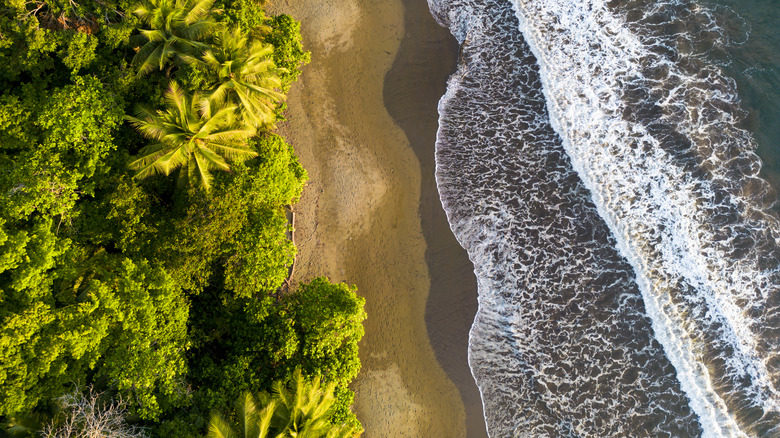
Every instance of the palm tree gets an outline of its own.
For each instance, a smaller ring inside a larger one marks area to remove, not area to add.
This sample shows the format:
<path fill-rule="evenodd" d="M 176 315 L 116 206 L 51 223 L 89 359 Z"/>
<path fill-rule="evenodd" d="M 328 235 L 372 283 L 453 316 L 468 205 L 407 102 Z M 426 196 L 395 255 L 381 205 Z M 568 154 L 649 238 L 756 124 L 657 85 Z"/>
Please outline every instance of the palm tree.
<path fill-rule="evenodd" d="M 231 438 L 235 437 L 272 438 L 351 438 L 359 435 L 360 431 L 351 426 L 338 426 L 331 423 L 330 418 L 335 400 L 333 393 L 336 384 L 321 385 L 318 377 L 311 381 L 305 381 L 299 368 L 294 373 L 289 383 L 285 384 L 279 381 L 274 382 L 271 395 L 263 394 L 260 398 L 265 407 L 260 411 L 252 394 L 246 393 L 237 402 L 236 418 L 239 426 L 232 425 L 219 414 L 212 414 L 207 438 Z"/>
<path fill-rule="evenodd" d="M 126 117 L 144 136 L 159 141 L 140 150 L 140 157 L 130 163 L 129 167 L 137 172 L 135 177 L 140 179 L 157 174 L 169 175 L 173 171 L 180 168 L 180 181 L 182 185 L 199 180 L 201 187 L 209 191 L 212 179 L 211 170 L 229 171 L 230 167 L 226 160 L 241 161 L 257 156 L 256 152 L 246 145 L 245 139 L 254 135 L 254 131 L 238 124 L 235 119 L 235 105 L 219 105 L 198 93 L 190 97 L 173 81 L 166 93 L 167 108 L 163 111 L 152 112 L 139 106 L 137 117 Z"/>
<path fill-rule="evenodd" d="M 235 432 L 234 426 L 218 413 L 213 413 L 210 422 L 207 437 L 212 438 L 236 438 L 240 437 L 247 438 L 268 438 L 270 431 L 270 424 L 276 406 L 275 401 L 268 403 L 262 410 L 258 410 L 257 404 L 251 393 L 245 392 L 236 403 L 236 416 L 239 424 L 238 427 L 239 433 Z"/>
<path fill-rule="evenodd" d="M 219 26 L 210 16 L 211 8 L 214 0 L 143 0 L 136 8 L 134 12 L 144 24 L 148 25 L 150 29 L 141 29 L 141 39 L 146 41 L 144 45 L 140 47 L 133 59 L 132 63 L 139 66 L 138 74 L 142 75 L 150 72 L 155 69 L 163 70 L 166 63 L 173 57 L 178 55 L 200 53 L 210 47 L 201 40 L 215 31 Z"/>
<path fill-rule="evenodd" d="M 322 386 L 319 376 L 308 382 L 304 379 L 300 369 L 296 369 L 290 381 L 286 385 L 277 380 L 272 386 L 272 400 L 278 401 L 272 424 L 281 433 L 276 437 L 283 438 L 346 438 L 358 435 L 358 431 L 348 425 L 336 426 L 331 423 L 329 417 L 336 400 L 334 395 L 335 381 Z"/>
<path fill-rule="evenodd" d="M 238 105 L 244 122 L 248 125 L 257 128 L 270 126 L 276 119 L 275 110 L 278 103 L 284 99 L 284 95 L 276 91 L 281 85 L 280 74 L 287 70 L 277 68 L 272 58 L 273 46 L 265 44 L 258 40 L 249 38 L 238 26 L 231 29 L 224 29 L 216 35 L 214 46 L 205 51 L 199 59 L 189 55 L 182 58 L 189 63 L 203 65 L 215 74 L 218 85 L 212 90 L 211 95 L 217 101 L 231 101 Z"/>

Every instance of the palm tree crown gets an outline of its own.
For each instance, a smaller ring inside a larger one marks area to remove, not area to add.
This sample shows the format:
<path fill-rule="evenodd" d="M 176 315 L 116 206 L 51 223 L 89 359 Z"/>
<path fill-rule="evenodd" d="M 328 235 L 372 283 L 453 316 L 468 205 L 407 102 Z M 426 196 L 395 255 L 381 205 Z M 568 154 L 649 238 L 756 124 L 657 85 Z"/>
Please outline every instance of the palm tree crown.
<path fill-rule="evenodd" d="M 352 436 L 353 430 L 345 427 L 337 428 L 329 422 L 329 414 L 336 400 L 333 394 L 335 383 L 321 385 L 319 377 L 310 382 L 305 381 L 300 370 L 297 368 L 288 384 L 277 381 L 272 384 L 272 399 L 278 401 L 273 420 L 273 425 L 283 432 L 282 437 L 308 437 L 315 438 L 345 437 Z"/>
<path fill-rule="evenodd" d="M 268 438 L 270 433 L 270 425 L 276 405 L 275 401 L 268 403 L 263 409 L 259 409 L 255 400 L 251 393 L 247 392 L 240 397 L 236 403 L 236 418 L 238 422 L 238 433 L 235 432 L 233 425 L 218 413 L 212 414 L 207 436 L 209 438 Z"/>
<path fill-rule="evenodd" d="M 238 27 L 231 29 L 224 29 L 216 35 L 214 46 L 205 51 L 200 59 L 190 56 L 182 57 L 188 62 L 204 65 L 215 74 L 218 85 L 212 91 L 212 97 L 218 101 L 231 101 L 238 105 L 244 122 L 256 128 L 271 125 L 275 119 L 275 110 L 278 103 L 284 99 L 284 95 L 276 91 L 281 85 L 280 74 L 286 70 L 277 67 L 272 59 L 273 46 L 265 44 L 258 40 L 251 39 Z"/>
<path fill-rule="evenodd" d="M 139 65 L 139 76 L 148 73 L 155 69 L 163 69 L 165 64 L 174 56 L 178 55 L 199 53 L 208 48 L 201 40 L 215 31 L 219 26 L 210 16 L 211 8 L 214 0 L 143 0 L 136 8 L 134 12 L 149 29 L 141 29 L 141 38 L 147 42 L 137 51 L 132 64 Z"/>
<path fill-rule="evenodd" d="M 174 81 L 166 93 L 167 108 L 163 111 L 152 112 L 143 108 L 138 108 L 137 117 L 126 117 L 145 137 L 159 141 L 140 150 L 140 157 L 130 163 L 129 167 L 137 172 L 135 178 L 144 178 L 156 174 L 168 175 L 180 167 L 180 183 L 191 183 L 199 179 L 201 188 L 209 190 L 212 178 L 211 170 L 230 171 L 227 161 L 241 161 L 257 156 L 257 153 L 246 145 L 245 139 L 253 135 L 254 131 L 238 124 L 235 119 L 235 105 L 219 105 L 198 93 L 189 97 Z"/>
<path fill-rule="evenodd" d="M 278 381 L 274 382 L 271 396 L 264 394 L 260 397 L 265 407 L 259 409 L 254 397 L 249 393 L 245 393 L 237 402 L 236 417 L 238 421 L 238 431 L 219 414 L 213 414 L 211 420 L 207 437 L 212 438 L 244 437 L 261 438 L 347 438 L 359 436 L 360 430 L 348 425 L 334 425 L 329 421 L 335 401 L 333 393 L 336 384 L 321 385 L 319 378 L 307 382 L 303 377 L 301 371 L 297 369 L 287 384 Z"/>

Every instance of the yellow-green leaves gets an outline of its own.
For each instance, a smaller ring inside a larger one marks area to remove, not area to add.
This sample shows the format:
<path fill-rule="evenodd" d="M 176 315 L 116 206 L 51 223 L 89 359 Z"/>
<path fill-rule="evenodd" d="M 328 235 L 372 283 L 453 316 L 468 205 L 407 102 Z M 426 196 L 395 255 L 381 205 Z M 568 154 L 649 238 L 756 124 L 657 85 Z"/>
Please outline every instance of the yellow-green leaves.
<path fill-rule="evenodd" d="M 122 119 L 122 112 L 115 104 L 111 95 L 95 77 L 75 77 L 73 83 L 44 93 L 27 86 L 23 97 L 7 96 L 0 100 L 0 121 L 7 122 L 0 125 L 0 143 L 7 146 L 0 149 L 0 203 L 6 215 L 15 218 L 25 217 L 34 211 L 45 214 L 61 215 L 71 210 L 80 193 L 89 192 L 89 188 L 83 184 L 85 180 L 93 176 L 98 169 L 105 165 L 104 160 L 114 147 L 112 131 Z"/>
<path fill-rule="evenodd" d="M 142 135 L 157 142 L 142 148 L 140 156 L 129 164 L 130 168 L 137 171 L 136 178 L 144 178 L 157 174 L 169 175 L 173 171 L 181 168 L 180 179 L 184 184 L 197 182 L 206 192 L 211 188 L 212 170 L 230 171 L 227 161 L 242 161 L 258 155 L 244 142 L 254 132 L 236 123 L 234 106 L 217 104 L 201 94 L 189 95 L 173 81 L 166 94 L 167 110 L 154 112 L 139 107 L 138 117 L 126 117 Z"/>
<path fill-rule="evenodd" d="M 209 47 L 202 41 L 211 33 L 218 28 L 218 24 L 211 18 L 211 8 L 214 0 L 143 0 L 133 12 L 148 28 L 140 30 L 140 38 L 144 43 L 138 50 L 132 62 L 137 67 L 139 75 L 146 74 L 156 69 L 163 70 L 172 59 L 187 54 L 191 55 L 199 53 Z"/>
<path fill-rule="evenodd" d="M 248 34 L 239 27 L 224 29 L 217 34 L 213 46 L 208 49 L 199 57 L 188 57 L 187 61 L 194 64 L 203 63 L 216 78 L 216 86 L 208 93 L 218 102 L 231 102 L 235 105 L 244 124 L 257 129 L 267 128 L 273 125 L 276 119 L 275 109 L 285 96 L 277 91 L 283 85 L 279 76 L 287 71 L 277 68 L 273 59 L 274 47 L 259 40 L 250 38 Z"/>
<path fill-rule="evenodd" d="M 3 301 L 0 305 L 0 348 L 4 353 L 0 358 L 0 415 L 10 415 L 31 410 L 41 398 L 59 395 L 72 383 L 85 381 L 90 370 L 111 382 L 119 391 L 131 394 L 137 411 L 143 418 L 154 419 L 160 414 L 159 398 L 170 398 L 176 393 L 185 369 L 186 325 L 189 307 L 181 291 L 161 269 L 153 269 L 144 261 L 135 262 L 123 257 L 100 252 L 86 260 L 71 260 L 76 266 L 55 282 L 55 287 L 30 302 Z"/>
<path fill-rule="evenodd" d="M 212 413 L 207 438 L 248 437 L 259 438 L 284 437 L 329 438 L 348 438 L 358 436 L 362 431 L 361 427 L 331 421 L 337 399 L 334 397 L 335 383 L 322 384 L 320 378 L 306 379 L 300 369 L 296 369 L 287 381 L 275 381 L 272 386 L 272 392 L 261 394 L 259 401 L 249 392 L 245 392 L 237 399 L 235 412 L 236 424 L 232 424 L 218 413 Z"/>

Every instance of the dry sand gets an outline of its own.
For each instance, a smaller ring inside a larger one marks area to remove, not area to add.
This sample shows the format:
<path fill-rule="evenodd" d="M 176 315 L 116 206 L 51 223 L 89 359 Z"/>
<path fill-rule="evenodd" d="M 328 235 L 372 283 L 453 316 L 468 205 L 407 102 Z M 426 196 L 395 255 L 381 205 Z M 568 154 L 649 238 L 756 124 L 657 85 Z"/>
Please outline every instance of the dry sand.
<path fill-rule="evenodd" d="M 357 285 L 359 293 L 366 298 L 366 334 L 360 345 L 362 371 L 352 386 L 356 393 L 354 410 L 365 427 L 365 437 L 461 437 L 485 436 L 478 394 L 466 364 L 467 333 L 476 308 L 476 288 L 470 264 L 448 230 L 433 184 L 433 146 L 436 128 L 436 102 L 443 92 L 446 75 L 452 70 L 457 46 L 431 19 L 424 0 L 354 0 L 279 0 L 269 8 L 272 13 L 288 13 L 301 22 L 305 47 L 312 52 L 312 60 L 289 95 L 288 121 L 280 125 L 280 132 L 292 143 L 311 178 L 296 211 L 296 242 L 299 252 L 293 281 L 306 281 L 320 275 Z"/>

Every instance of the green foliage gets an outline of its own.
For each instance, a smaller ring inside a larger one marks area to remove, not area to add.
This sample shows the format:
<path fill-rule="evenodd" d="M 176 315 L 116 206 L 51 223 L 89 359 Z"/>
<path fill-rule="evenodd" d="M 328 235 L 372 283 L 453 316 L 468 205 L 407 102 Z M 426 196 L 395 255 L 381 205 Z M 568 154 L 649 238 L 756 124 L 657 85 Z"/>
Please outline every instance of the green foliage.
<path fill-rule="evenodd" d="M 98 47 L 102 42 L 113 49 L 125 40 L 134 26 L 134 20 L 121 20 L 125 14 L 120 10 L 129 0 L 84 0 L 77 3 L 63 0 L 10 0 L 5 3 L 0 15 L 0 82 L 6 89 L 18 85 L 18 81 L 26 81 L 32 78 L 58 86 L 67 82 L 71 75 L 90 69 L 98 64 L 106 64 L 105 57 L 117 59 L 116 53 L 108 53 Z"/>
<path fill-rule="evenodd" d="M 337 424 L 332 421 L 333 407 L 336 400 L 333 394 L 335 383 L 322 385 L 318 376 L 311 380 L 304 378 L 299 368 L 285 381 L 274 381 L 271 394 L 263 393 L 260 398 L 261 409 L 250 392 L 243 393 L 236 402 L 235 420 L 237 424 L 233 424 L 218 413 L 212 413 L 207 438 L 213 438 L 248 436 L 259 438 L 274 437 L 343 438 L 358 436 L 362 429 L 353 425 Z"/>
<path fill-rule="evenodd" d="M 280 434 L 293 437 L 302 436 L 316 438 L 345 438 L 359 435 L 362 429 L 359 425 L 342 423 L 335 416 L 336 399 L 334 393 L 337 383 L 332 381 L 322 386 L 319 377 L 315 377 L 310 381 L 304 379 L 300 369 L 296 369 L 287 383 L 275 381 L 272 386 L 271 397 L 263 397 L 271 402 L 277 401 L 271 423 Z"/>
<path fill-rule="evenodd" d="M 182 389 L 178 377 L 184 372 L 183 349 L 186 345 L 186 325 L 188 306 L 181 292 L 161 269 L 153 269 L 145 262 L 135 262 L 120 256 L 113 256 L 101 251 L 85 260 L 72 250 L 69 255 L 77 258 L 77 263 L 62 267 L 43 299 L 18 304 L 14 312 L 4 317 L 0 326 L 0 347 L 5 353 L 0 360 L 0 401 L 0 415 L 9 415 L 31 409 L 43 397 L 61 394 L 70 382 L 85 381 L 92 370 L 97 371 L 97 377 L 111 381 L 117 389 L 131 393 L 136 400 L 139 414 L 148 419 L 159 415 L 160 396 L 174 403 Z"/>
<path fill-rule="evenodd" d="M 245 436 L 243 437 L 267 438 L 270 432 L 271 421 L 275 412 L 275 400 L 269 403 L 260 410 L 257 403 L 251 393 L 246 392 L 236 401 L 236 409 L 235 416 L 237 424 L 233 424 L 218 413 L 212 413 L 209 425 L 207 437 L 212 438 L 223 438 Z"/>
<path fill-rule="evenodd" d="M 215 8 L 221 11 L 220 17 L 220 21 L 229 26 L 236 26 L 250 31 L 253 38 L 262 36 L 268 31 L 266 14 L 263 8 L 265 1 L 249 0 L 215 0 Z"/>
<path fill-rule="evenodd" d="M 235 118 L 235 107 L 222 105 L 197 93 L 189 97 L 176 82 L 172 82 L 166 94 L 166 110 L 154 113 L 142 107 L 137 110 L 138 117 L 126 117 L 145 137 L 158 141 L 141 149 L 141 156 L 130 163 L 129 168 L 137 170 L 136 178 L 144 178 L 157 174 L 169 175 L 173 171 L 181 168 L 179 179 L 181 186 L 198 181 L 203 189 L 207 191 L 211 188 L 212 170 L 230 171 L 230 167 L 225 160 L 242 161 L 258 155 L 243 142 L 254 132 L 237 124 Z"/>
<path fill-rule="evenodd" d="M 122 112 L 116 105 L 116 101 L 96 78 L 76 76 L 72 84 L 43 93 L 31 84 L 22 88 L 23 96 L 9 95 L 0 96 L 0 205 L 10 218 L 23 218 L 34 211 L 54 215 L 62 215 L 72 209 L 79 192 L 90 192 L 93 188 L 84 182 L 98 171 L 105 170 L 103 160 L 114 147 L 111 131 L 122 121 Z"/>
<path fill-rule="evenodd" d="M 40 28 L 38 21 L 34 16 L 28 16 L 25 9 L 22 5 L 16 7 L 13 12 L 0 15 L 0 34 L 4 36 L 0 40 L 0 78 L 3 84 L 7 87 L 26 73 L 33 77 L 41 79 L 52 75 L 51 70 L 58 66 L 56 58 L 51 56 L 61 51 L 64 45 L 64 35 L 45 29 Z"/>
<path fill-rule="evenodd" d="M 173 210 L 169 216 L 154 219 L 150 211 L 168 207 L 155 208 L 156 201 L 144 196 L 143 214 L 148 220 L 137 224 L 131 224 L 134 214 L 121 214 L 122 225 L 111 217 L 113 233 L 125 228 L 136 238 L 124 240 L 137 246 L 138 251 L 164 263 L 179 284 L 196 293 L 218 277 L 223 286 L 234 295 L 245 297 L 271 292 L 278 288 L 286 277 L 295 249 L 287 238 L 288 226 L 283 206 L 295 202 L 300 195 L 306 175 L 289 146 L 277 136 L 269 135 L 258 140 L 254 147 L 260 155 L 253 161 L 233 165 L 233 174 L 219 174 L 215 179 L 214 188 L 208 193 L 192 191 L 186 195 L 186 205 L 179 211 Z M 113 198 L 112 203 L 122 203 L 125 197 Z M 166 229 L 165 233 L 154 236 L 157 229 Z M 145 225 L 153 221 L 164 225 Z M 106 214 L 106 208 L 96 215 Z"/>
<path fill-rule="evenodd" d="M 310 52 L 303 50 L 302 43 L 302 38 L 300 32 L 300 23 L 288 15 L 283 14 L 274 17 L 269 20 L 268 24 L 272 30 L 265 37 L 265 42 L 274 46 L 274 59 L 275 63 L 279 68 L 284 69 L 284 73 L 280 75 L 282 92 L 287 93 L 292 85 L 297 79 L 301 72 L 301 67 L 310 62 L 311 58 Z"/>
<path fill-rule="evenodd" d="M 358 343 L 364 333 L 362 322 L 367 316 L 363 309 L 366 300 L 356 295 L 356 289 L 343 284 L 332 284 L 324 278 L 318 278 L 307 284 L 301 284 L 297 292 L 288 297 L 289 307 L 296 319 L 296 330 L 302 340 L 299 359 L 299 363 L 308 374 L 321 376 L 328 381 L 336 382 L 337 403 L 334 418 L 337 421 L 359 426 L 354 414 L 349 410 L 354 394 L 346 387 L 357 375 L 360 369 L 360 363 L 358 355 Z"/>
<path fill-rule="evenodd" d="M 360 366 L 357 356 L 357 343 L 364 334 L 362 323 L 366 316 L 363 310 L 365 300 L 355 294 L 356 289 L 343 284 L 332 284 L 324 278 L 318 278 L 307 284 L 301 284 L 295 294 L 291 294 L 287 299 L 290 311 L 295 315 L 297 330 L 303 342 L 301 351 L 303 368 L 311 373 L 319 373 L 346 386 L 356 376 Z"/>
<path fill-rule="evenodd" d="M 71 31 L 67 42 L 67 46 L 64 51 L 64 55 L 62 59 L 65 66 L 70 69 L 72 73 L 77 73 L 83 68 L 88 67 L 96 58 L 96 50 L 98 42 L 98 38 L 88 34 L 80 32 Z"/>
<path fill-rule="evenodd" d="M 4 354 L 0 361 L 0 415 L 7 415 L 31 409 L 43 398 L 59 395 L 65 383 L 85 375 L 91 364 L 81 358 L 100 341 L 102 334 L 76 341 L 63 336 L 74 328 L 68 324 L 78 306 L 61 306 L 56 292 L 57 268 L 70 262 L 65 255 L 77 252 L 71 239 L 57 235 L 62 223 L 69 224 L 78 194 L 92 190 L 88 180 L 104 169 L 102 161 L 113 148 L 110 131 L 121 121 L 121 112 L 99 82 L 91 77 L 76 77 L 73 83 L 50 91 L 46 95 L 31 84 L 23 87 L 23 96 L 2 95 L 0 110 L 0 161 L 3 170 L 0 174 L 0 245 L 3 251 L 0 267 L 0 349 Z"/>
<path fill-rule="evenodd" d="M 58 241 L 52 230 L 53 221 L 49 219 L 33 220 L 28 228 L 8 227 L 0 232 L 0 241 L 3 241 L 3 265 L 0 266 L 3 282 L 1 288 L 3 301 L 8 304 L 0 310 L 0 317 L 4 317 L 9 312 L 13 312 L 26 307 L 39 300 L 45 298 L 52 279 L 47 275 L 47 271 L 53 267 L 57 258 L 62 255 L 69 246 L 70 241 Z"/>
<path fill-rule="evenodd" d="M 268 390 L 270 381 L 288 379 L 298 367 L 308 376 L 321 377 L 325 383 L 334 383 L 336 400 L 332 417 L 335 423 L 344 423 L 357 427 L 359 424 L 349 409 L 353 397 L 348 385 L 358 373 L 360 365 L 356 347 L 363 334 L 362 322 L 365 318 L 364 299 L 357 296 L 354 289 L 342 284 L 333 284 L 322 277 L 307 284 L 300 284 L 296 292 L 284 296 L 276 302 L 241 299 L 229 299 L 221 309 L 205 303 L 215 303 L 226 299 L 214 294 L 206 294 L 197 298 L 204 301 L 198 308 L 205 313 L 192 314 L 195 339 L 194 354 L 201 359 L 194 363 L 191 376 L 200 389 L 195 395 L 199 407 L 224 410 L 244 391 Z M 214 354 L 218 344 L 221 355 Z M 211 354 L 200 354 L 208 350 Z"/>
<path fill-rule="evenodd" d="M 95 198 L 82 200 L 78 207 L 78 218 L 74 227 L 79 230 L 80 240 L 96 247 L 108 247 L 129 255 L 154 259 L 154 255 L 150 248 L 155 244 L 158 224 L 164 220 L 153 214 L 154 207 L 159 207 L 155 197 L 138 185 L 127 174 L 121 174 L 102 181 Z"/>
<path fill-rule="evenodd" d="M 140 75 L 146 74 L 156 69 L 163 70 L 166 64 L 175 57 L 184 54 L 196 54 L 206 49 L 208 45 L 202 40 L 217 29 L 217 24 L 211 17 L 211 7 L 214 0 L 143 0 L 133 12 L 148 29 L 140 29 L 140 40 L 145 42 L 138 50 L 132 62 L 137 66 Z"/>
<path fill-rule="evenodd" d="M 243 238 L 234 240 L 230 248 L 231 257 L 225 262 L 225 286 L 237 296 L 248 297 L 260 291 L 272 291 L 279 287 L 287 276 L 287 267 L 292 263 L 296 248 L 287 237 L 289 229 L 286 214 L 282 207 L 297 201 L 307 177 L 290 147 L 279 136 L 269 135 L 258 142 L 257 146 L 260 156 L 255 168 L 236 169 L 235 183 L 218 200 L 226 209 L 240 201 L 248 207 L 241 231 Z"/>
<path fill-rule="evenodd" d="M 284 95 L 309 57 L 302 49 L 298 23 L 286 16 L 267 18 L 260 3 L 250 0 L 221 0 L 214 11 L 209 1 L 151 0 L 138 5 L 132 0 L 8 0 L 0 13 L 0 352 L 0 422 L 52 413 L 62 395 L 71 393 L 74 384 L 90 386 L 127 400 L 130 422 L 144 422 L 156 436 L 194 436 L 205 432 L 211 408 L 227 408 L 240 393 L 270 390 L 273 380 L 287 381 L 298 367 L 309 380 L 319 378 L 328 384 L 329 422 L 359 424 L 348 409 L 353 395 L 346 386 L 358 371 L 357 343 L 362 335 L 363 302 L 351 288 L 318 279 L 287 295 L 279 293 L 295 253 L 285 207 L 297 201 L 307 176 L 291 148 L 280 137 L 265 131 L 281 116 Z M 178 169 L 181 181 L 197 182 L 209 190 L 176 187 L 164 176 Z M 143 111 L 123 124 L 125 113 L 140 104 L 163 110 Z"/>
<path fill-rule="evenodd" d="M 218 85 L 210 92 L 211 97 L 219 102 L 230 101 L 237 105 L 243 120 L 246 125 L 256 128 L 271 126 L 275 120 L 275 107 L 285 96 L 274 90 L 282 85 L 279 76 L 285 72 L 276 67 L 271 56 L 274 52 L 274 48 L 257 40 L 251 40 L 239 26 L 231 29 L 225 29 L 216 36 L 214 46 L 206 50 L 201 57 L 185 57 L 189 64 L 201 65 L 214 76 L 213 82 Z"/>

